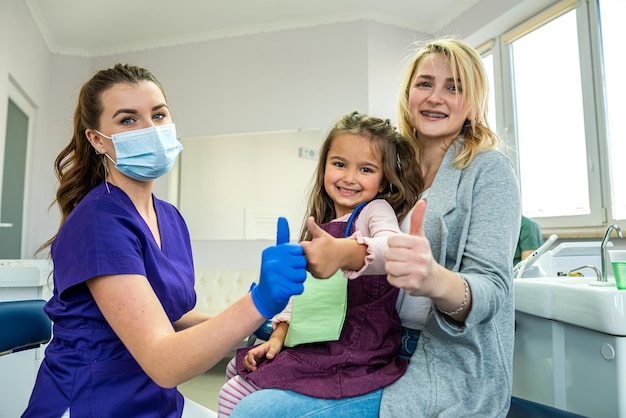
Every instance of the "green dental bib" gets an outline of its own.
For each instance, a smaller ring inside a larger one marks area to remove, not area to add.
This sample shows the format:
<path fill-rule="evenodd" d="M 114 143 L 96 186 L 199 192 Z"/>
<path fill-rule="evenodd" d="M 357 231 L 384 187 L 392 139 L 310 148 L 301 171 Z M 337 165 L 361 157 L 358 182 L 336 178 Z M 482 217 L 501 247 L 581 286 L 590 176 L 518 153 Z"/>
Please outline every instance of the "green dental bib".
<path fill-rule="evenodd" d="M 307 272 L 307 278 L 304 283 L 304 292 L 300 295 L 294 296 L 290 323 L 284 344 L 287 347 L 308 343 L 338 340 L 344 323 L 347 305 L 347 280 L 340 269 L 334 275 L 327 279 L 317 279 Z"/>

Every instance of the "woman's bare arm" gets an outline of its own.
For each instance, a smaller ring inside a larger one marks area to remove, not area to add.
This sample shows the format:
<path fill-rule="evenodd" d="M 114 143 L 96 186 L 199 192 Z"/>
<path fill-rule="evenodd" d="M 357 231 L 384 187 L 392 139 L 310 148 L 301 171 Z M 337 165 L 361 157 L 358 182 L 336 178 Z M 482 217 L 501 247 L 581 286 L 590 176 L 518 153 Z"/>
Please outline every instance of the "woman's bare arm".
<path fill-rule="evenodd" d="M 87 284 L 99 308 L 110 325 L 146 373 L 161 387 L 173 387 L 194 377 L 211 368 L 266 320 L 256 308 L 249 293 L 211 320 L 206 320 L 177 332 L 170 322 L 161 304 L 146 278 L 140 275 L 101 276 L 88 280 Z M 186 325 L 200 318 L 196 315 L 185 318 Z"/>

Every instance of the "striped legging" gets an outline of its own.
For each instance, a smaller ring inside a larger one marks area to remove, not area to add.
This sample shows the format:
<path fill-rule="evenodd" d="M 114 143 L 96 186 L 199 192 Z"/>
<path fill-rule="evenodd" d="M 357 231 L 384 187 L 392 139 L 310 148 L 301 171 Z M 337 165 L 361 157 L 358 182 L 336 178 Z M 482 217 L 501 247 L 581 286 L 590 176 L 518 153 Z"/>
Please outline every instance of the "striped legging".
<path fill-rule="evenodd" d="M 218 418 L 225 417 L 229 417 L 237 403 L 246 396 L 262 388 L 249 381 L 247 381 L 237 374 L 235 366 L 235 357 L 228 364 L 226 368 L 226 377 L 227 381 L 222 387 L 219 393 L 218 400 Z"/>

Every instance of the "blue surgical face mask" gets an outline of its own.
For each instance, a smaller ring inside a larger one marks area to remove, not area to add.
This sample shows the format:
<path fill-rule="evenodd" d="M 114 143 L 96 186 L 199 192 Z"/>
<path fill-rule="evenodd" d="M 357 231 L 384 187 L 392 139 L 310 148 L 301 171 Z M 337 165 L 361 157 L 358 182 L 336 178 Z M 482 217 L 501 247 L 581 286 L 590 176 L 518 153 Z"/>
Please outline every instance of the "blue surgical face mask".
<path fill-rule="evenodd" d="M 175 124 L 168 124 L 114 134 L 109 137 L 96 130 L 95 131 L 102 136 L 112 140 L 116 155 L 116 161 L 113 161 L 109 155 L 105 154 L 116 166 L 119 171 L 127 176 L 140 181 L 148 181 L 153 180 L 169 172 L 173 166 L 179 154 L 183 148 L 181 143 L 177 140 Z"/>

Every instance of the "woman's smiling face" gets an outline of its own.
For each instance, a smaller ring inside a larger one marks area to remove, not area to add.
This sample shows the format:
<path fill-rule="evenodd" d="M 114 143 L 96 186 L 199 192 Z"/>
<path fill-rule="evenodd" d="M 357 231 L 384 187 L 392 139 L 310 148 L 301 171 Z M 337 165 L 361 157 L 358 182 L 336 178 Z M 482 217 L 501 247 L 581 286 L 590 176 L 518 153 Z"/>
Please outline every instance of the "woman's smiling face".
<path fill-rule="evenodd" d="M 413 75 L 408 100 L 412 124 L 421 140 L 440 140 L 448 144 L 456 139 L 469 115 L 463 99 L 462 85 L 459 80 L 454 81 L 449 61 L 443 53 L 432 53 L 420 61 Z"/>

